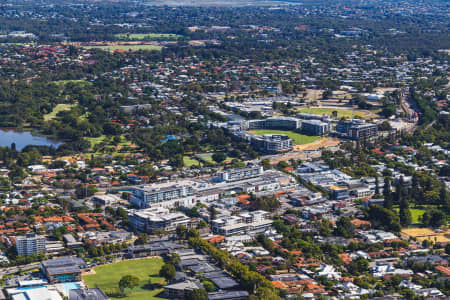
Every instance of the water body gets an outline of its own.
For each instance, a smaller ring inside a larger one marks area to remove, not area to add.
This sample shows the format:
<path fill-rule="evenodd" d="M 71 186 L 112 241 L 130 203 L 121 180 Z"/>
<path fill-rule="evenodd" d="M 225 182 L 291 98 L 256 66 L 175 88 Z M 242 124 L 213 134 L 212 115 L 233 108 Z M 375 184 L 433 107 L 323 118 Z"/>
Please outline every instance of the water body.
<path fill-rule="evenodd" d="M 12 143 L 16 143 L 16 149 L 21 150 L 25 147 L 29 145 L 38 145 L 53 146 L 56 148 L 63 143 L 45 137 L 37 136 L 32 135 L 32 133 L 28 131 L 19 131 L 12 129 L 4 129 L 0 128 L 0 146 L 5 147 L 5 146 L 10 147 Z"/>

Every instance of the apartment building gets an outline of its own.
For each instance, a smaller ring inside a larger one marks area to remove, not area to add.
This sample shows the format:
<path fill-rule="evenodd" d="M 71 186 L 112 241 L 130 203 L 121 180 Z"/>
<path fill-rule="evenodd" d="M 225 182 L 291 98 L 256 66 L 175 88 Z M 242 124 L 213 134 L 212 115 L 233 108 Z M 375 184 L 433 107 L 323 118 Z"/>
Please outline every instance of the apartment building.
<path fill-rule="evenodd" d="M 257 177 L 263 174 L 263 167 L 259 166 L 254 166 L 256 167 L 250 167 L 231 169 L 226 170 L 218 173 L 218 178 L 223 181 L 229 182 L 241 180 L 250 178 Z"/>
<path fill-rule="evenodd" d="M 369 139 L 373 137 L 376 137 L 378 132 L 378 128 L 377 124 L 366 123 L 364 120 L 352 119 L 354 120 L 350 120 L 340 121 L 336 126 L 336 132 L 342 136 L 351 139 L 355 140 L 364 139 Z"/>
<path fill-rule="evenodd" d="M 149 208 L 141 210 L 134 210 L 129 213 L 129 220 L 131 227 L 137 231 L 142 232 L 151 233 L 156 230 L 175 231 L 177 226 L 182 225 L 189 229 L 190 228 L 195 227 L 197 223 L 197 219 L 192 219 L 180 212 L 175 212 L 171 213 L 168 209 L 160 207 L 154 208 Z"/>
<path fill-rule="evenodd" d="M 262 152 L 271 153 L 278 153 L 290 151 L 293 149 L 293 140 L 286 135 L 274 134 L 266 134 L 268 135 L 259 136 L 253 135 L 252 140 L 251 138 L 250 144 L 257 150 Z"/>
<path fill-rule="evenodd" d="M 291 130 L 295 130 L 299 128 L 300 128 L 301 123 L 299 119 L 290 117 L 272 117 L 270 118 L 258 120 L 249 120 L 247 123 L 247 128 L 248 130 L 257 129 L 268 129 Z"/>
<path fill-rule="evenodd" d="M 302 122 L 302 132 L 309 135 L 315 135 L 320 136 L 325 134 L 330 131 L 330 124 L 319 120 L 307 120 Z"/>
<path fill-rule="evenodd" d="M 45 253 L 46 249 L 46 241 L 44 236 L 33 234 L 35 233 L 29 233 L 24 236 L 22 236 L 16 237 L 16 247 L 18 255 L 31 255 L 36 254 Z"/>
<path fill-rule="evenodd" d="M 195 182 L 184 181 L 182 182 L 177 182 L 157 183 L 133 188 L 132 195 L 130 199 L 130 202 L 140 208 L 148 208 L 156 206 L 165 207 L 176 207 L 183 206 L 188 207 L 196 204 L 193 198 Z"/>
<path fill-rule="evenodd" d="M 268 230 L 272 226 L 273 221 L 269 219 L 270 215 L 268 212 L 259 210 L 259 211 L 244 213 L 238 216 L 228 216 L 222 217 L 212 221 L 212 229 L 215 233 L 227 236 L 232 235 L 250 234 L 254 234 Z"/>

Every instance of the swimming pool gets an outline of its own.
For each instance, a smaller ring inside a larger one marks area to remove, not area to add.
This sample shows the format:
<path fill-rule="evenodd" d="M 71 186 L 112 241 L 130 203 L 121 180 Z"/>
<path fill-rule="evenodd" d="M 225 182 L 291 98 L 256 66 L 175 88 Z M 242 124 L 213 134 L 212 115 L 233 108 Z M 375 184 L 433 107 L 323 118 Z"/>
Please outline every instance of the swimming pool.
<path fill-rule="evenodd" d="M 74 289 L 78 289 L 80 288 L 78 284 L 74 282 L 70 282 L 66 283 L 63 283 L 61 284 L 65 291 L 67 296 L 69 296 L 70 290 Z"/>

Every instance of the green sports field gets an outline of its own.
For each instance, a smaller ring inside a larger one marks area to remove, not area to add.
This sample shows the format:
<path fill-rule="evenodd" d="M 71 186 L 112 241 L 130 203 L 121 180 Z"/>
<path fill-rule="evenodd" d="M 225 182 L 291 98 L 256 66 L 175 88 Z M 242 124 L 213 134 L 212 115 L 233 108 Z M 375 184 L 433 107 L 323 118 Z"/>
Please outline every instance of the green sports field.
<path fill-rule="evenodd" d="M 315 107 L 312 108 L 307 108 L 298 110 L 297 112 L 302 113 L 307 113 L 321 115 L 325 114 L 332 115 L 332 111 L 337 111 L 339 119 L 340 118 L 342 117 L 351 118 L 352 114 L 352 110 L 350 109 L 329 108 Z M 358 116 L 362 118 L 366 117 L 367 113 L 363 111 L 358 110 L 354 110 L 353 112 L 353 116 Z"/>
<path fill-rule="evenodd" d="M 123 261 L 111 264 L 95 267 L 94 270 L 96 274 L 90 275 L 83 275 L 82 279 L 88 288 L 100 287 L 105 293 L 115 292 L 118 287 L 119 280 L 125 275 L 132 275 L 138 277 L 140 280 L 140 286 L 128 293 L 126 297 L 117 298 L 115 297 L 108 297 L 111 299 L 135 300 L 148 299 L 163 299 L 155 296 L 162 292 L 162 288 L 154 289 L 148 286 L 149 281 L 153 284 L 158 283 L 165 284 L 164 278 L 158 276 L 159 271 L 164 263 L 161 258 L 144 258 L 146 259 L 131 260 Z"/>
<path fill-rule="evenodd" d="M 311 143 L 317 141 L 321 139 L 321 137 L 315 136 L 310 136 L 290 131 L 276 130 L 268 130 L 263 129 L 259 130 L 253 130 L 249 131 L 250 133 L 261 136 L 267 134 L 283 134 L 289 136 L 293 141 L 294 145 L 299 145 Z"/>
<path fill-rule="evenodd" d="M 119 50 L 129 51 L 148 50 L 152 50 L 159 51 L 163 48 L 161 46 L 153 45 L 113 45 L 109 46 L 83 46 L 83 48 L 90 49 L 100 49 L 108 51 Z"/>
<path fill-rule="evenodd" d="M 115 37 L 121 40 L 175 40 L 179 39 L 183 37 L 182 35 L 167 33 L 136 33 L 130 34 L 122 33 L 120 34 L 115 34 Z"/>

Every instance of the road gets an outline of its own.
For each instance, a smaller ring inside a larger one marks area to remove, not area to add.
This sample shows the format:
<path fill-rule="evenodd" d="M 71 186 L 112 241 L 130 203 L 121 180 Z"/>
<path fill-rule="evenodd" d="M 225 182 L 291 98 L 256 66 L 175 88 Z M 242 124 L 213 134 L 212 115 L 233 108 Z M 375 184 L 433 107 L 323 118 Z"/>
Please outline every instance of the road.
<path fill-rule="evenodd" d="M 14 274 L 20 271 L 28 270 L 32 269 L 39 268 L 40 264 L 39 262 L 35 262 L 37 263 L 32 263 L 27 265 L 12 267 L 0 269 L 0 277 L 11 274 Z"/>

